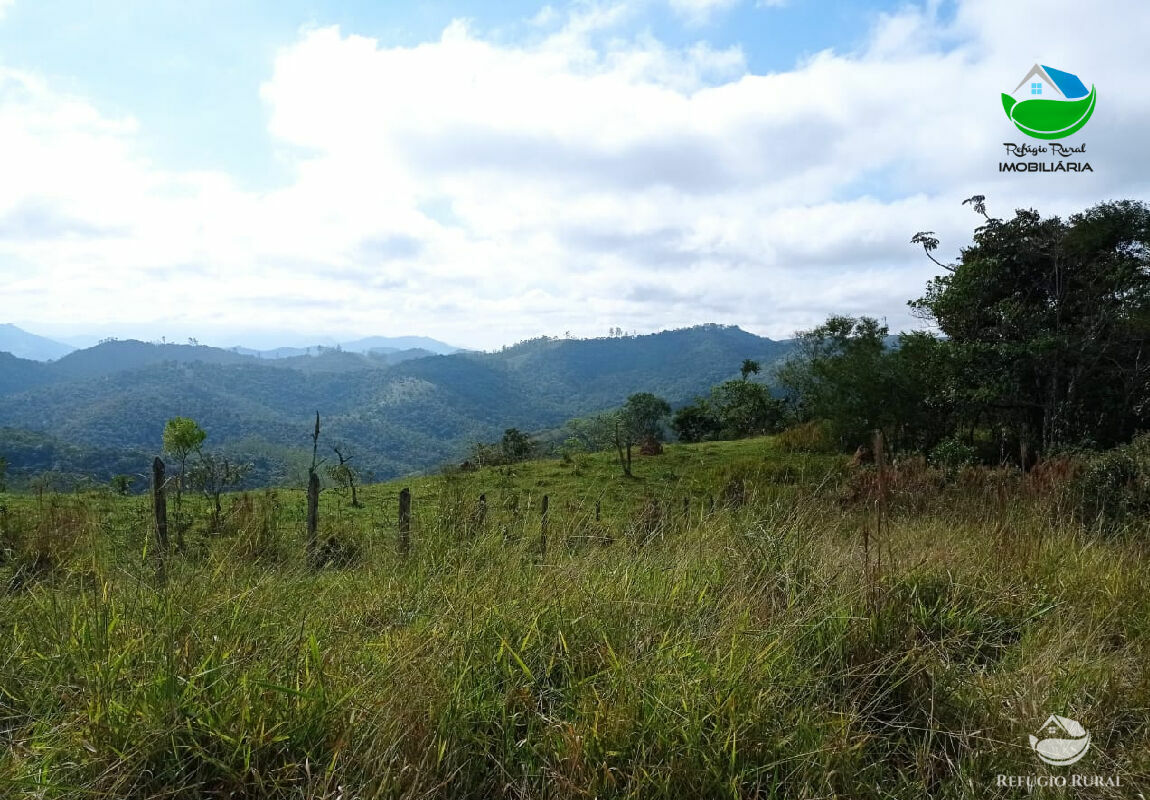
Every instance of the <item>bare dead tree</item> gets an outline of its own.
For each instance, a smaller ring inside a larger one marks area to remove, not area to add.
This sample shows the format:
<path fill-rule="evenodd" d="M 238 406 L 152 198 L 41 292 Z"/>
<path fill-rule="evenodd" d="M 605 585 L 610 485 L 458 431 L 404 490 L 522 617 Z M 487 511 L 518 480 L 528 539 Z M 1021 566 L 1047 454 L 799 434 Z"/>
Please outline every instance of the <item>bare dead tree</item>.
<path fill-rule="evenodd" d="M 329 466 L 328 471 L 329 476 L 340 486 L 350 491 L 351 499 L 352 508 L 360 508 L 364 506 L 358 501 L 357 490 L 358 473 L 350 463 L 354 456 L 350 455 L 345 455 L 344 450 L 341 446 L 333 446 L 332 449 L 338 459 L 338 463 Z"/>

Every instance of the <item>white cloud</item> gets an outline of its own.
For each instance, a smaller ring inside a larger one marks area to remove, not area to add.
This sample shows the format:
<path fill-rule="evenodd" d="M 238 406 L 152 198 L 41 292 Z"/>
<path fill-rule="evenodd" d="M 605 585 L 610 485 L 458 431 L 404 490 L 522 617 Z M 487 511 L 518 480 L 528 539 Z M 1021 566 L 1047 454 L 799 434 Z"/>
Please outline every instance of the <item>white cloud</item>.
<path fill-rule="evenodd" d="M 859 53 L 822 52 L 784 73 L 749 75 L 742 51 L 670 47 L 648 35 L 622 36 L 616 26 L 634 9 L 627 5 L 580 5 L 576 13 L 552 11 L 536 20 L 552 32 L 529 44 L 508 45 L 453 22 L 436 41 L 396 48 L 334 28 L 307 29 L 280 52 L 260 93 L 276 145 L 289 155 L 294 180 L 275 191 L 247 191 L 227 174 L 172 172 L 143 158 L 135 121 L 115 118 L 27 73 L 0 70 L 0 317 L 49 323 L 158 320 L 194 335 L 208 326 L 384 333 L 428 333 L 469 346 L 491 346 L 541 332 L 596 335 L 615 325 L 641 330 L 708 321 L 730 322 L 780 337 L 836 311 L 886 315 L 896 329 L 909 323 L 904 301 L 917 295 L 933 269 L 907 241 L 916 230 L 935 229 L 953 254 L 977 221 L 958 201 L 982 192 L 999 215 L 1021 205 L 1059 213 L 1118 196 L 1146 197 L 1149 161 L 1139 148 L 1150 115 L 1124 53 L 1138 52 L 1140 32 L 1150 27 L 1150 8 L 1138 0 L 1106 2 L 1071 32 L 1055 22 L 1078 7 L 1069 0 L 1011 5 L 965 0 L 951 22 L 941 23 L 930 6 L 881 18 Z M 999 175 L 1000 143 L 1013 135 L 997 100 L 1036 59 L 1074 71 L 1099 85 L 1099 107 L 1088 129 L 1094 175 Z"/>
<path fill-rule="evenodd" d="M 699 24 L 708 21 L 713 14 L 736 5 L 740 0 L 669 0 L 669 4 L 674 12 L 683 18 L 695 24 Z"/>
<path fill-rule="evenodd" d="M 16 0 L 0 0 L 0 21 L 3 20 L 7 12 L 14 4 Z"/>

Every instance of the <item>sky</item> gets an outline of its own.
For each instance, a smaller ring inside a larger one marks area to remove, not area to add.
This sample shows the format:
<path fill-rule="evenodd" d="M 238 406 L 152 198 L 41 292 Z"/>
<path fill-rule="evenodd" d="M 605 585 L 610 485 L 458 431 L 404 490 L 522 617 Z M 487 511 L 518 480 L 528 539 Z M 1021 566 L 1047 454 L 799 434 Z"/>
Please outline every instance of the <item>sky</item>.
<path fill-rule="evenodd" d="M 938 270 L 909 239 L 920 230 L 936 231 L 941 259 L 955 259 L 979 221 L 961 200 L 982 193 L 993 215 L 1024 207 L 1063 216 L 1107 200 L 1150 196 L 1150 107 L 1144 40 L 1150 21 L 1146 0 L 973 0 L 910 2 L 839 0 L 579 0 L 572 2 L 437 0 L 406 4 L 348 0 L 0 0 L 0 321 L 59 338 L 92 335 L 272 346 L 374 335 L 429 335 L 461 347 L 488 349 L 538 335 L 602 336 L 612 327 L 642 333 L 712 321 L 774 338 L 786 338 L 836 313 L 877 315 L 896 332 L 919 325 L 906 306 Z M 1028 141 L 1003 114 L 1000 92 L 1010 92 L 1036 62 L 1074 73 L 1099 91 L 1095 115 L 1068 143 L 1085 145 L 1091 173 L 1002 174 L 1003 142 Z"/>

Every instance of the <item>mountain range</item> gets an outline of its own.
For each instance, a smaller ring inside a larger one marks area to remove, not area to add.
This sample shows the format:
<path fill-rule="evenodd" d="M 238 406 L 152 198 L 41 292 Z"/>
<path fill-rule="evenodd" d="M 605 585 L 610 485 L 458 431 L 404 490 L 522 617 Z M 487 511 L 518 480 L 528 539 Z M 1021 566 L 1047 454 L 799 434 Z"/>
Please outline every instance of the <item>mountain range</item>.
<path fill-rule="evenodd" d="M 459 349 L 440 341 L 428 337 L 418 336 L 385 337 L 374 336 L 331 345 L 323 344 L 305 347 L 283 347 L 261 350 L 237 346 L 230 349 L 234 352 L 266 359 L 275 359 L 317 355 L 332 350 L 371 355 L 376 354 L 390 354 L 413 350 L 417 350 L 436 355 L 445 355 L 460 351 Z"/>
<path fill-rule="evenodd" d="M 142 471 L 160 446 L 165 420 L 175 416 L 192 416 L 208 433 L 207 447 L 226 451 L 254 462 L 259 482 L 294 482 L 310 453 L 310 435 L 316 410 L 322 417 L 321 452 L 338 443 L 353 453 L 360 470 L 380 479 L 419 471 L 463 458 L 469 443 L 496 439 L 507 426 L 534 432 L 555 428 L 569 419 L 617 407 L 633 392 L 650 391 L 678 406 L 707 391 L 714 384 L 736 375 L 744 358 L 755 358 L 765 367 L 791 353 L 792 343 L 759 337 L 732 326 L 707 325 L 646 335 L 590 339 L 537 338 L 491 353 L 463 352 L 441 355 L 419 348 L 386 352 L 383 345 L 362 353 L 326 348 L 311 356 L 263 357 L 206 346 L 110 341 L 44 363 L 0 353 L 0 450 L 14 475 L 49 470 L 106 479 L 111 469 L 92 469 L 105 462 L 119 471 Z"/>
<path fill-rule="evenodd" d="M 240 354 L 270 359 L 317 355 L 327 350 L 340 350 L 359 354 L 392 353 L 416 349 L 426 351 L 431 354 L 450 354 L 460 349 L 430 337 L 418 336 L 401 336 L 395 337 L 373 336 L 342 342 L 328 338 L 313 345 L 259 349 L 237 346 L 227 349 Z M 84 336 L 68 337 L 71 343 L 67 343 L 31 333 L 10 323 L 0 324 L 0 353 L 8 353 L 23 359 L 42 361 L 55 360 L 77 350 L 93 346 L 97 341 L 94 337 Z"/>
<path fill-rule="evenodd" d="M 41 361 L 46 361 L 59 358 L 75 350 L 73 346 L 28 332 L 10 323 L 0 324 L 0 352 L 11 354 L 20 358 Z"/>

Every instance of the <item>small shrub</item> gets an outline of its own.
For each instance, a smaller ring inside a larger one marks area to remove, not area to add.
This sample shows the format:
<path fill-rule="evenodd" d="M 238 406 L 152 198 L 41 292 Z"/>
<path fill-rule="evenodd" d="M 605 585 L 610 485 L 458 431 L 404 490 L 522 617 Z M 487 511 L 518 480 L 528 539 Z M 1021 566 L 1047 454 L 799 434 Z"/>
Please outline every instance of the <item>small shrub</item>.
<path fill-rule="evenodd" d="M 361 561 L 362 549 L 359 544 L 353 541 L 341 540 L 333 536 L 328 536 L 319 547 L 313 559 L 312 566 L 317 569 L 326 567 L 339 568 L 345 568 L 353 566 Z"/>
<path fill-rule="evenodd" d="M 1078 516 L 1084 523 L 1109 528 L 1119 526 L 1138 516 L 1150 514 L 1150 435 L 1142 435 L 1129 444 L 1091 457 L 1071 485 L 1070 489 L 1076 501 Z"/>
<path fill-rule="evenodd" d="M 976 459 L 976 449 L 956 438 L 948 438 L 938 443 L 929 453 L 928 460 L 931 465 L 943 470 L 949 478 L 953 478 L 964 468 L 973 465 Z"/>
<path fill-rule="evenodd" d="M 48 495 L 41 507 L 35 512 L 32 519 L 16 519 L 6 510 L 0 517 L 0 525 L 3 534 L 0 538 L 0 564 L 6 563 L 14 569 L 8 587 L 10 591 L 20 589 L 34 581 L 45 580 L 66 571 L 75 559 L 90 520 L 88 509 L 84 505 L 67 501 L 58 495 Z"/>
<path fill-rule="evenodd" d="M 785 452 L 828 453 L 836 452 L 836 446 L 830 423 L 824 420 L 816 420 L 788 428 L 777 435 L 775 440 L 780 449 Z"/>
<path fill-rule="evenodd" d="M 643 505 L 631 523 L 631 535 L 636 542 L 643 544 L 657 537 L 664 532 L 667 522 L 663 503 L 656 498 L 648 496 L 645 500 Z"/>
<path fill-rule="evenodd" d="M 729 508 L 735 509 L 744 505 L 748 499 L 747 480 L 745 476 L 739 475 L 731 475 L 727 480 L 721 491 L 721 498 L 724 505 Z"/>
<path fill-rule="evenodd" d="M 229 553 L 229 557 L 260 563 L 275 563 L 283 561 L 288 550 L 281 533 L 278 521 L 281 505 L 275 490 L 267 490 L 254 497 L 246 492 L 238 498 L 229 512 L 223 527 L 224 532 L 235 535 L 234 543 Z"/>
<path fill-rule="evenodd" d="M 923 511 L 939 499 L 946 484 L 946 479 L 941 471 L 928 465 L 924 457 L 911 455 L 898 458 L 886 468 L 885 483 L 889 508 L 907 511 Z M 880 490 L 878 471 L 873 465 L 853 468 L 840 491 L 840 505 L 845 508 L 861 506 L 873 507 L 879 498 Z"/>

